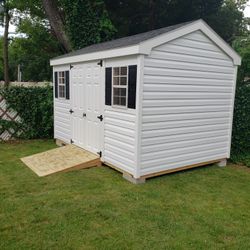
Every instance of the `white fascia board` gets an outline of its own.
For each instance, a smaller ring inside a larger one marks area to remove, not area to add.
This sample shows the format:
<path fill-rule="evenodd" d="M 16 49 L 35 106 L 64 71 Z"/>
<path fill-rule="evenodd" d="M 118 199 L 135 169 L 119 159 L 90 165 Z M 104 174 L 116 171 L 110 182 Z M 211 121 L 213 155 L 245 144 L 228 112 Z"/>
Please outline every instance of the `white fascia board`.
<path fill-rule="evenodd" d="M 241 65 L 241 58 L 237 52 L 226 42 L 205 22 L 202 20 L 200 20 L 201 24 L 201 30 L 216 44 L 229 56 L 233 59 L 235 65 L 237 66 Z"/>
<path fill-rule="evenodd" d="M 78 63 L 88 61 L 98 60 L 102 59 L 118 57 L 123 56 L 125 56 L 137 54 L 139 53 L 139 45 L 135 45 L 131 46 L 108 50 L 100 51 L 86 54 L 80 55 L 75 55 L 73 56 L 55 59 L 51 59 L 50 61 L 50 65 L 52 66 L 68 64 L 74 63 Z"/>
<path fill-rule="evenodd" d="M 152 48 L 156 47 L 165 43 L 183 36 L 195 31 L 200 30 L 207 36 L 219 47 L 233 60 L 235 66 L 236 65 L 241 65 L 241 58 L 223 39 L 211 28 L 202 20 L 198 20 L 196 21 L 191 23 L 174 30 L 169 32 L 165 34 L 160 35 L 154 38 L 148 40 L 144 42 L 140 43 L 139 53 L 141 54 L 145 54 L 149 55 L 152 49 Z"/>

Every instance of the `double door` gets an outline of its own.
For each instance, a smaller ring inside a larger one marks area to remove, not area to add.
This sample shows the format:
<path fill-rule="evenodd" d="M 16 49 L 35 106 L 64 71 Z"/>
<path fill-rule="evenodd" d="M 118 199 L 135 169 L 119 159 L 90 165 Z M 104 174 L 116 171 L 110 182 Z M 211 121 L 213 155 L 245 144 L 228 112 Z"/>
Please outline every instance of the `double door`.
<path fill-rule="evenodd" d="M 97 153 L 101 151 L 102 133 L 102 128 L 103 124 L 102 117 L 102 103 L 104 96 L 101 94 L 105 92 L 103 92 L 101 82 L 102 67 L 96 62 L 89 63 L 79 64 L 73 66 L 70 72 L 71 98 L 71 125 L 72 143 L 76 145 L 94 153 Z"/>

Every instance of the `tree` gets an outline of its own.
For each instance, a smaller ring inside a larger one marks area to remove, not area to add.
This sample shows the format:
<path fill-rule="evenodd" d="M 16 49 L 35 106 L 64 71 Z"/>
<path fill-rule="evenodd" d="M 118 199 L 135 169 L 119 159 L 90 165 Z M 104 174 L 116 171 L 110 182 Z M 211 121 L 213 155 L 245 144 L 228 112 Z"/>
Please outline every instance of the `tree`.
<path fill-rule="evenodd" d="M 105 0 L 106 5 L 112 21 L 117 29 L 117 37 L 122 37 L 127 35 L 131 35 L 150 30 L 189 21 L 196 20 L 202 18 L 220 35 L 228 42 L 232 43 L 236 36 L 247 30 L 244 21 L 243 9 L 247 0 L 177 0 L 173 1 L 159 0 L 123 0 L 119 1 L 109 0 Z"/>
<path fill-rule="evenodd" d="M 10 45 L 9 51 L 10 53 L 10 71 L 12 79 L 16 79 L 17 64 L 21 64 L 22 78 L 25 81 L 38 81 L 51 80 L 52 74 L 52 70 L 49 64 L 50 59 L 59 55 L 62 53 L 60 45 L 53 35 L 50 31 L 50 27 L 46 24 L 46 20 L 42 20 L 38 18 L 37 19 L 26 17 L 19 23 L 17 31 L 25 35 L 25 37 L 18 37 L 13 39 Z"/>
<path fill-rule="evenodd" d="M 11 7 L 11 3 L 10 2 L 6 0 L 2 0 L 1 3 L 1 10 L 2 8 L 1 17 L 1 22 L 4 27 L 3 46 L 3 56 L 4 72 L 4 76 L 5 86 L 8 87 L 9 83 L 9 58 L 8 54 L 9 34 L 9 25 L 11 17 L 10 11 Z"/>
<path fill-rule="evenodd" d="M 0 39 L 0 80 L 4 79 L 4 71 L 3 56 L 3 39 Z"/>
<path fill-rule="evenodd" d="M 232 44 L 235 39 L 239 36 L 242 36 L 247 30 L 246 25 L 246 21 L 244 20 L 244 16 L 243 11 L 245 7 L 247 0 L 225 0 L 223 4 L 216 13 L 213 14 L 209 16 L 206 20 L 217 33 L 221 35 L 223 39 L 227 41 L 228 43 Z"/>
<path fill-rule="evenodd" d="M 65 20 L 65 26 L 71 42 L 73 48 L 78 49 L 83 47 L 89 45 L 109 40 L 112 38 L 116 30 L 110 20 L 103 0 L 97 0 L 93 1 L 89 0 L 76 0 L 72 2 L 71 0 L 62 0 L 62 8 L 64 12 Z"/>
<path fill-rule="evenodd" d="M 1 10 L 0 15 L 0 24 L 5 27 L 4 28 L 3 44 L 2 48 L 3 54 L 3 62 L 4 74 L 5 86 L 9 85 L 10 78 L 9 65 L 9 27 L 11 20 L 15 23 L 17 17 L 14 15 L 16 11 L 20 10 L 24 11 L 33 10 L 33 12 L 36 8 L 36 14 L 39 12 L 38 9 L 39 4 L 38 4 L 40 0 L 0 0 L 0 6 Z"/>
<path fill-rule="evenodd" d="M 77 0 L 73 1 L 69 0 L 60 0 L 56 1 L 42 0 L 43 6 L 47 17 L 49 21 L 53 31 L 55 33 L 56 37 L 64 49 L 65 52 L 69 52 L 73 49 L 78 49 L 91 44 L 98 43 L 104 41 L 110 40 L 115 32 L 116 31 L 110 19 L 103 0 Z"/>
<path fill-rule="evenodd" d="M 62 47 L 65 52 L 68 52 L 72 50 L 72 45 L 71 47 L 70 41 L 67 34 L 65 30 L 65 26 L 63 18 L 63 14 L 59 9 L 59 5 L 58 1 L 54 0 L 53 1 L 49 0 L 42 0 L 42 3 L 47 17 L 49 21 L 55 35 Z"/>
<path fill-rule="evenodd" d="M 136 34 L 142 32 L 200 18 L 204 19 L 227 41 L 232 42 L 237 37 L 245 33 L 245 23 L 242 12 L 246 0 L 177 0 L 173 1 L 159 0 L 121 0 L 117 1 L 111 0 L 57 0 L 53 1 L 43 0 L 0 0 L 2 3 L 8 3 L 9 11 L 12 21 L 17 25 L 19 32 L 25 33 L 26 37 L 15 39 L 10 43 L 11 56 L 10 57 L 10 79 L 14 78 L 17 62 L 25 65 L 23 71 L 25 79 L 30 80 L 42 80 L 42 76 L 47 80 L 50 73 L 48 65 L 48 59 L 60 54 L 89 45 L 112 39 L 114 36 L 119 37 Z M 7 63 L 4 63 L 6 74 L 8 76 L 8 38 L 7 40 L 8 32 L 6 32 L 5 41 L 3 48 L 6 53 L 4 57 Z M 15 12 L 11 11 L 15 8 Z M 40 69 L 40 73 L 36 69 Z"/>
<path fill-rule="evenodd" d="M 112 21 L 117 29 L 118 31 L 118 38 L 127 35 L 131 35 L 142 32 L 175 24 L 179 23 L 193 20 L 201 18 L 205 19 L 209 16 L 218 11 L 224 0 L 177 0 L 173 1 L 159 0 L 123 0 L 119 1 L 109 0 L 105 0 L 106 5 Z"/>
<path fill-rule="evenodd" d="M 250 139 L 249 141 L 250 135 L 250 76 L 250 37 L 249 33 L 244 36 L 239 37 L 234 41 L 233 46 L 236 51 L 241 55 L 242 59 L 242 63 L 238 70 L 237 84 L 236 87 L 235 103 L 234 108 L 232 142 L 231 159 L 236 162 L 242 162 L 250 167 Z"/>
<path fill-rule="evenodd" d="M 8 51 L 9 63 L 8 72 L 10 80 L 17 80 L 17 69 L 19 63 L 22 68 L 22 79 L 26 81 L 36 81 L 51 80 L 51 68 L 49 64 L 49 59 L 61 54 L 63 52 L 50 26 L 45 14 L 40 0 L 11 0 L 11 18 L 11 22 L 15 24 L 17 33 L 22 34 L 21 37 L 13 37 L 9 38 Z M 0 66 L 0 76 L 3 71 Z M 1 50 L 3 50 L 3 44 L 1 43 Z M 7 64 L 3 63 L 4 67 Z"/>
<path fill-rule="evenodd" d="M 240 54 L 242 58 L 242 62 L 241 65 L 238 70 L 238 78 L 237 85 L 248 84 L 250 83 L 250 35 L 248 34 L 249 35 L 239 37 L 234 41 L 233 46 L 236 51 Z"/>
<path fill-rule="evenodd" d="M 103 0 L 97 0 L 93 1 L 89 0 L 77 0 L 73 1 L 67 0 L 60 0 L 56 1 L 42 0 L 43 8 L 44 6 L 45 13 L 50 23 L 52 29 L 57 39 L 62 46 L 64 52 L 68 52 L 74 49 L 78 49 L 87 45 L 104 41 L 108 40 L 114 36 L 115 29 L 110 20 L 104 4 Z"/>

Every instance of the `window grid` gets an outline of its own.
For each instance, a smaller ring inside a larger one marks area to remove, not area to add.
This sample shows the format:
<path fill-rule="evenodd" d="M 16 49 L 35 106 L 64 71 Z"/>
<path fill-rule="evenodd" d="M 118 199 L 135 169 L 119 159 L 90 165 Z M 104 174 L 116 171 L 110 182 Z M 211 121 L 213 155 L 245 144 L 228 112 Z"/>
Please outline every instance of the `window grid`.
<path fill-rule="evenodd" d="M 127 107 L 127 100 L 128 76 L 128 67 L 126 66 L 124 67 L 114 67 L 112 71 L 113 72 L 112 83 L 113 87 L 112 96 L 112 105 L 116 106 L 120 106 Z"/>
<path fill-rule="evenodd" d="M 65 84 L 65 73 L 64 71 L 60 71 L 59 73 L 58 71 L 58 88 L 59 98 L 65 98 L 65 87 L 66 89 Z"/>

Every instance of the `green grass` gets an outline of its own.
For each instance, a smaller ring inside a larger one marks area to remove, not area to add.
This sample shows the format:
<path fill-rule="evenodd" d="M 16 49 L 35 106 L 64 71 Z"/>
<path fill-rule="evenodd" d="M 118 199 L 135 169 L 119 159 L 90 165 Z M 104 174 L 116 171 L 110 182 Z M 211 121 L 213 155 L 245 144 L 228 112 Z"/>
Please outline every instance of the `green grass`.
<path fill-rule="evenodd" d="M 80 171 L 56 174 L 48 177 L 39 178 L 21 162 L 18 158 L 56 147 L 52 141 L 41 141 L 37 140 L 10 144 L 0 144 L 0 249 L 135 249 L 250 249 L 250 172 L 248 168 L 231 166 L 224 168 L 211 166 L 159 177 L 149 180 L 144 185 L 134 185 L 124 180 L 119 173 L 106 167 L 88 169 Z"/>

